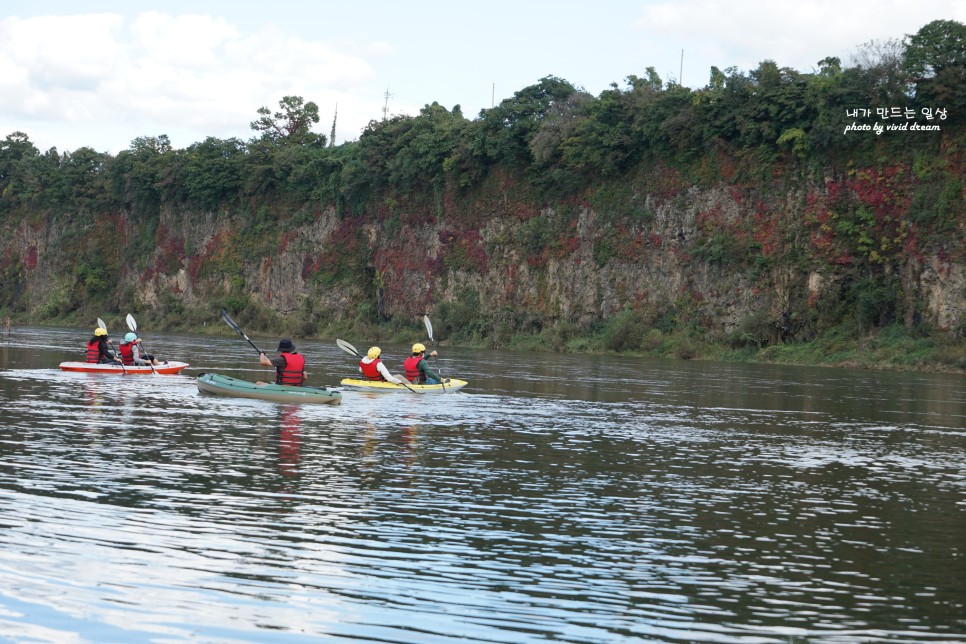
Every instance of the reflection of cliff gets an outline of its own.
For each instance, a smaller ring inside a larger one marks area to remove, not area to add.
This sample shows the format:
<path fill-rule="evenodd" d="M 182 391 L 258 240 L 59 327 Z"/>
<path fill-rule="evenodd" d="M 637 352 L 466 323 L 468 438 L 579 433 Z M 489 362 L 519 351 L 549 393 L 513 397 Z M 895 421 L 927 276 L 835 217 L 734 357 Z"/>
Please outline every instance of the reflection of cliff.
<path fill-rule="evenodd" d="M 402 461 L 404 465 L 409 466 L 413 465 L 415 461 L 417 452 L 417 439 L 419 434 L 417 425 L 409 425 L 400 428 L 399 441 L 400 449 L 402 456 Z"/>
<path fill-rule="evenodd" d="M 418 425 L 412 424 L 389 428 L 379 429 L 372 422 L 366 422 L 361 452 L 363 468 L 368 471 L 371 477 L 384 472 L 391 472 L 393 476 L 405 475 L 404 470 L 415 463 L 417 452 L 417 442 L 419 431 Z M 400 420 L 405 423 L 412 422 L 413 415 L 406 415 Z M 404 469 L 400 469 L 397 465 L 404 465 Z"/>
<path fill-rule="evenodd" d="M 97 385 L 89 378 L 84 381 L 84 399 L 86 404 L 90 407 L 92 412 L 99 412 L 99 408 L 103 403 L 102 396 Z"/>
<path fill-rule="evenodd" d="M 280 413 L 278 448 L 279 464 L 279 469 L 282 475 L 288 477 L 294 477 L 298 475 L 298 467 L 300 459 L 301 445 L 301 420 L 298 406 L 284 406 Z"/>

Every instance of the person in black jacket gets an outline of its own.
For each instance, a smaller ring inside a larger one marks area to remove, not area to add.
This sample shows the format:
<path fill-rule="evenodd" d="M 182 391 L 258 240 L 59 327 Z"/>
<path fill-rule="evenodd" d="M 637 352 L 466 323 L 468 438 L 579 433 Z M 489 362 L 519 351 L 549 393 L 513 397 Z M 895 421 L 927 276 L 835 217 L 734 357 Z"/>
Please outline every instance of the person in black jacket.
<path fill-rule="evenodd" d="M 94 331 L 92 338 L 87 343 L 87 355 L 86 362 L 91 363 L 109 364 L 118 362 L 115 354 L 108 346 L 110 342 L 108 336 L 107 330 L 101 327 L 97 327 Z"/>

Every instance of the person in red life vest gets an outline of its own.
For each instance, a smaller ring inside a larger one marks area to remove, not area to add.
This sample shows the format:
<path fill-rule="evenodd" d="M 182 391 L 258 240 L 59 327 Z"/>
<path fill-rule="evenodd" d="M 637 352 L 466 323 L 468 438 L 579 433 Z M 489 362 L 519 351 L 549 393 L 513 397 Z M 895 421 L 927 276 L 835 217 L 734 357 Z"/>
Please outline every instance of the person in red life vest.
<path fill-rule="evenodd" d="M 412 354 L 404 362 L 404 369 L 406 379 L 415 384 L 439 384 L 441 380 L 440 376 L 429 367 L 429 363 L 424 356 L 426 348 L 422 343 L 417 343 L 412 346 Z M 429 355 L 433 357 L 437 356 L 437 352 L 434 349 Z"/>
<path fill-rule="evenodd" d="M 109 341 L 107 330 L 101 327 L 96 327 L 93 333 L 93 336 L 87 343 L 86 363 L 116 363 L 115 353 L 108 348 Z"/>
<path fill-rule="evenodd" d="M 302 386 L 306 379 L 304 356 L 296 352 L 292 341 L 286 337 L 280 340 L 277 350 L 279 357 L 269 358 L 264 352 L 260 353 L 260 364 L 267 367 L 274 367 L 276 371 L 276 384 L 295 386 Z"/>
<path fill-rule="evenodd" d="M 400 378 L 391 374 L 380 358 L 381 350 L 378 346 L 373 346 L 368 351 L 366 357 L 362 358 L 359 364 L 359 368 L 365 378 L 372 381 L 385 381 L 397 384 L 403 384 L 404 381 Z"/>
<path fill-rule="evenodd" d="M 128 332 L 118 346 L 118 351 L 122 364 L 129 366 L 134 366 L 134 361 L 133 352 L 134 342 L 136 335 Z"/>
<path fill-rule="evenodd" d="M 143 352 L 140 344 L 141 340 L 134 332 L 129 332 L 124 336 L 124 340 L 119 345 L 119 351 L 123 365 L 133 366 L 135 365 L 142 366 L 160 364 L 153 355 L 149 354 Z"/>

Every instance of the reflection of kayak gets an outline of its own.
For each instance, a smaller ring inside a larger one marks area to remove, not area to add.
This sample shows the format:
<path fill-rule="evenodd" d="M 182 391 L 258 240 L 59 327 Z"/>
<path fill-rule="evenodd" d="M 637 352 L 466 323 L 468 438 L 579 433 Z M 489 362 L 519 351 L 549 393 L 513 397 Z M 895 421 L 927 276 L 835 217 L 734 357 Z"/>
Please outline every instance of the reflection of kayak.
<path fill-rule="evenodd" d="M 347 390 L 362 391 L 378 393 L 399 392 L 408 393 L 407 386 L 381 381 L 371 381 L 363 379 L 347 378 L 342 380 L 340 384 Z M 458 391 L 467 385 L 467 381 L 447 378 L 444 386 L 440 384 L 409 384 L 408 386 L 417 393 L 449 393 Z"/>
<path fill-rule="evenodd" d="M 223 396 L 259 399 L 276 402 L 291 403 L 308 403 L 339 404 L 341 400 L 341 392 L 312 387 L 280 385 L 272 383 L 260 384 L 223 375 L 206 373 L 198 376 L 197 385 L 200 392 Z"/>
<path fill-rule="evenodd" d="M 145 365 L 125 366 L 114 364 L 104 364 L 80 362 L 62 362 L 59 366 L 61 370 L 76 372 L 111 374 L 176 374 L 188 367 L 188 363 L 171 361 L 153 367 Z"/>

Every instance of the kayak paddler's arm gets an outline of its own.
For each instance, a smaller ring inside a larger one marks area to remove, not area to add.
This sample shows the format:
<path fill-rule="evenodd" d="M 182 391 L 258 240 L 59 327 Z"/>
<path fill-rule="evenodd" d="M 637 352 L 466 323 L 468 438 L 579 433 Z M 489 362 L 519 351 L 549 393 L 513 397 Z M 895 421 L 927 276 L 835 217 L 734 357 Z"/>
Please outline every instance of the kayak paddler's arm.
<path fill-rule="evenodd" d="M 418 367 L 421 372 L 428 378 L 432 378 L 438 381 L 442 380 L 439 375 L 429 367 L 427 361 L 424 360 L 419 363 Z"/>
<path fill-rule="evenodd" d="M 377 369 L 386 381 L 396 384 L 402 384 L 402 380 L 399 378 L 391 374 L 386 366 L 380 361 L 377 366 Z"/>

